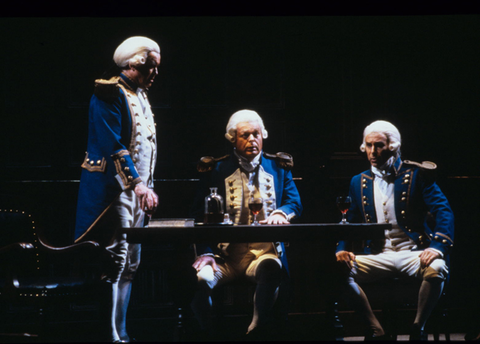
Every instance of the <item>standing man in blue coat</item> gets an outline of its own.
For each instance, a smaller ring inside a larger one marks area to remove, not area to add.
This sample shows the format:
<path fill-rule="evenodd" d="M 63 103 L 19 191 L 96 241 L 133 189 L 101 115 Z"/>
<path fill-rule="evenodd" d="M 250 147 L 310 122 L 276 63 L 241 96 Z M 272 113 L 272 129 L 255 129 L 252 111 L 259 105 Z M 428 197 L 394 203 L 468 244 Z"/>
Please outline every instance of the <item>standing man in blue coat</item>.
<path fill-rule="evenodd" d="M 227 125 L 225 137 L 233 144 L 233 153 L 220 159 L 202 158 L 199 164 L 199 171 L 204 173 L 201 179 L 199 190 L 195 205 L 195 216 L 198 221 L 203 220 L 204 206 L 204 198 L 210 193 L 208 188 L 215 187 L 224 200 L 225 210 L 234 224 L 252 224 L 252 216 L 248 207 L 248 198 L 254 195 L 263 198 L 264 206 L 257 216 L 261 224 L 287 225 L 293 218 L 300 216 L 302 209 L 299 193 L 292 177 L 293 158 L 285 153 L 270 154 L 263 152 L 263 141 L 268 135 L 261 118 L 255 111 L 241 110 L 231 116 Z M 202 325 L 210 329 L 211 290 L 218 285 L 243 276 L 256 283 L 253 318 L 247 330 L 247 334 L 260 333 L 269 320 L 282 275 L 282 269 L 288 270 L 283 242 L 275 243 L 218 243 L 209 247 L 197 246 L 197 258 L 193 265 L 196 270 L 200 286 L 194 298 L 193 309 Z"/>
<path fill-rule="evenodd" d="M 113 268 L 107 272 L 105 279 L 112 284 L 111 335 L 112 342 L 129 342 L 125 321 L 130 296 L 132 280 L 140 262 L 140 244 L 127 244 L 125 234 L 119 234 L 116 230 L 121 227 L 143 227 L 146 219 L 154 213 L 158 204 L 158 198 L 153 189 L 153 177 L 156 160 L 157 148 L 156 132 L 154 118 L 146 93 L 158 73 L 157 69 L 160 63 L 160 49 L 157 43 L 147 37 L 131 37 L 119 45 L 114 54 L 115 69 L 114 76 L 108 80 L 100 79 L 96 80 L 94 94 L 90 100 L 88 143 L 81 178 L 76 218 L 75 241 L 94 240 L 104 246 L 110 254 Z"/>
<path fill-rule="evenodd" d="M 424 330 L 425 323 L 442 293 L 444 282 L 448 275 L 448 255 L 453 245 L 454 229 L 454 217 L 448 201 L 433 179 L 432 170 L 437 166 L 430 162 L 417 163 L 401 159 L 400 151 L 401 141 L 400 133 L 394 125 L 385 121 L 376 121 L 365 128 L 360 149 L 365 152 L 372 168 L 353 177 L 351 181 L 349 194 L 353 201 L 347 214 L 349 223 L 390 223 L 393 229 L 385 231 L 385 241 L 379 242 L 371 241 L 367 242 L 364 254 L 357 255 L 347 250 L 347 242 L 339 241 L 336 255 L 337 261 L 345 263 L 350 270 L 347 289 L 347 294 L 356 309 L 368 324 L 367 339 L 386 339 L 385 332 L 373 312 L 365 294 L 357 282 L 373 281 L 398 274 L 414 277 L 422 280 L 419 292 L 417 313 L 410 334 L 411 340 L 427 340 L 427 335 Z"/>

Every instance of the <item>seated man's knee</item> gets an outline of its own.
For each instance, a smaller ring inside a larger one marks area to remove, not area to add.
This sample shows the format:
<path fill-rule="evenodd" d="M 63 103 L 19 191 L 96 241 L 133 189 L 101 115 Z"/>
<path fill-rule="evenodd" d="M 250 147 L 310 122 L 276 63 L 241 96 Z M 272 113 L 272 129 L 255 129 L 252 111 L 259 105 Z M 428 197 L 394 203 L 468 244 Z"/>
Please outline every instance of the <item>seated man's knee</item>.
<path fill-rule="evenodd" d="M 257 266 L 255 275 L 255 279 L 258 284 L 263 283 L 274 281 L 280 283 L 281 277 L 281 273 L 282 269 L 276 260 L 272 259 L 265 259 Z"/>
<path fill-rule="evenodd" d="M 215 280 L 215 275 L 212 266 L 208 265 L 205 265 L 201 270 L 197 272 L 197 277 L 199 285 L 207 287 L 208 286 Z"/>
<path fill-rule="evenodd" d="M 425 280 L 437 280 L 442 281 L 446 280 L 447 274 L 447 272 L 445 268 L 441 268 L 437 269 L 431 266 L 428 266 L 428 267 L 421 269 L 422 279 Z"/>

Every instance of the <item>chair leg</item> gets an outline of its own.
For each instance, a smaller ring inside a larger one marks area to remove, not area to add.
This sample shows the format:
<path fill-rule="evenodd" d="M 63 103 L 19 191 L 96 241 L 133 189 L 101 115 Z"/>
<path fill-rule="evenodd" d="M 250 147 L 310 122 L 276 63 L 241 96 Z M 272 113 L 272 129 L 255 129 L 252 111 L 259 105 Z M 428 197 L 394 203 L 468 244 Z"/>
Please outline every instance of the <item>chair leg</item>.
<path fill-rule="evenodd" d="M 397 326 L 398 314 L 396 309 L 395 306 L 387 305 L 382 310 L 382 316 L 384 324 L 385 324 L 384 329 L 386 333 L 386 334 L 390 335 L 392 339 L 396 341 L 398 336 L 398 330 Z"/>
<path fill-rule="evenodd" d="M 443 309 L 438 319 L 432 319 L 436 322 L 435 323 L 433 327 L 433 334 L 435 342 L 440 340 L 440 333 L 444 333 L 446 341 L 450 341 L 450 331 L 447 317 L 447 313 L 445 309 Z"/>
<path fill-rule="evenodd" d="M 181 342 L 185 334 L 184 321 L 184 312 L 182 308 L 178 306 L 177 311 L 177 321 L 175 325 L 174 332 L 174 336 L 173 341 L 175 342 Z"/>
<path fill-rule="evenodd" d="M 445 307 L 442 311 L 442 317 L 441 322 L 442 324 L 442 328 L 444 332 L 446 341 L 450 341 L 450 329 L 448 315 L 448 311 Z"/>
<path fill-rule="evenodd" d="M 435 342 L 440 340 L 440 334 L 443 333 L 445 334 L 445 340 L 450 342 L 450 329 L 448 315 L 448 309 L 444 305 L 440 304 L 438 310 L 434 313 L 433 322 L 434 322 L 433 327 L 433 334 Z"/>
<path fill-rule="evenodd" d="M 334 341 L 343 341 L 344 337 L 344 329 L 338 313 L 338 302 L 334 301 L 330 301 L 327 306 L 327 310 L 326 314 L 327 320 L 329 324 L 329 330 L 332 332 L 326 337 Z"/>

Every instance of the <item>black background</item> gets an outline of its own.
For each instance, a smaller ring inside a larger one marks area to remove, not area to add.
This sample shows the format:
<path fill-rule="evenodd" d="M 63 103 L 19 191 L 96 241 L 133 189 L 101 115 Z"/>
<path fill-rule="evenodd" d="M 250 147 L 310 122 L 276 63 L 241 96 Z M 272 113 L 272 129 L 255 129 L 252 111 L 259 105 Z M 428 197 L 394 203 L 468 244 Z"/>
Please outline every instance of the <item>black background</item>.
<path fill-rule="evenodd" d="M 195 188 L 194 182 L 172 180 L 197 179 L 195 164 L 204 155 L 223 156 L 231 148 L 224 136 L 226 123 L 233 112 L 246 108 L 256 110 L 263 118 L 270 137 L 264 141 L 265 152 L 285 151 L 293 154 L 295 165 L 293 172 L 304 204 L 303 222 L 337 222 L 340 216 L 334 205 L 335 196 L 347 192 L 350 177 L 368 168 L 368 162 L 359 151 L 364 127 L 376 119 L 394 122 L 402 134 L 402 154 L 405 159 L 434 161 L 438 166 L 438 183 L 449 199 L 456 215 L 456 236 L 452 267 L 452 283 L 459 285 L 459 300 L 474 295 L 479 273 L 476 266 L 479 235 L 477 198 L 480 180 L 478 126 L 480 79 L 479 63 L 480 19 L 479 14 L 417 13 L 355 14 L 338 12 L 315 16 L 295 15 L 216 16 L 177 15 L 131 16 L 89 15 L 88 10 L 84 16 L 0 17 L 1 74 L 0 123 L 0 188 L 5 206 L 13 204 L 28 207 L 38 215 L 52 241 L 61 245 L 72 241 L 76 196 L 86 144 L 88 106 L 94 83 L 111 64 L 114 50 L 126 38 L 137 35 L 149 36 L 160 44 L 162 57 L 159 74 L 148 95 L 156 116 L 158 141 L 157 189 L 162 205 L 156 217 L 186 217 Z"/>

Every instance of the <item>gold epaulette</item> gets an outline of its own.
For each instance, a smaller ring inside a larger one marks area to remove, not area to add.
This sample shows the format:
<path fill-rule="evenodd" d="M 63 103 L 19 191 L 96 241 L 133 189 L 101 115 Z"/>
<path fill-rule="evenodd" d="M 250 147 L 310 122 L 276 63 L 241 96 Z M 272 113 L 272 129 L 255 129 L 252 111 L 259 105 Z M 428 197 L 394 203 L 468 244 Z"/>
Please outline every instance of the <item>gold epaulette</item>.
<path fill-rule="evenodd" d="M 438 167 L 437 166 L 435 163 L 428 161 L 424 161 L 421 163 L 416 162 L 408 160 L 403 160 L 403 163 L 417 166 L 423 169 L 430 170 L 434 170 Z"/>
<path fill-rule="evenodd" d="M 224 156 L 219 158 L 215 158 L 211 156 L 206 156 L 201 158 L 197 164 L 197 170 L 200 172 L 208 172 L 210 171 L 216 166 L 217 162 L 227 159 L 230 155 L 226 155 Z"/>
<path fill-rule="evenodd" d="M 119 77 L 113 77 L 109 80 L 101 79 L 96 79 L 95 82 L 94 94 L 99 98 L 103 100 L 112 100 L 118 97 L 120 93 L 120 89 L 118 83 Z"/>
<path fill-rule="evenodd" d="M 294 166 L 293 159 L 292 155 L 289 154 L 284 152 L 278 152 L 275 154 L 271 154 L 264 152 L 264 154 L 267 158 L 274 159 L 278 161 L 281 167 L 287 170 L 291 170 Z"/>

